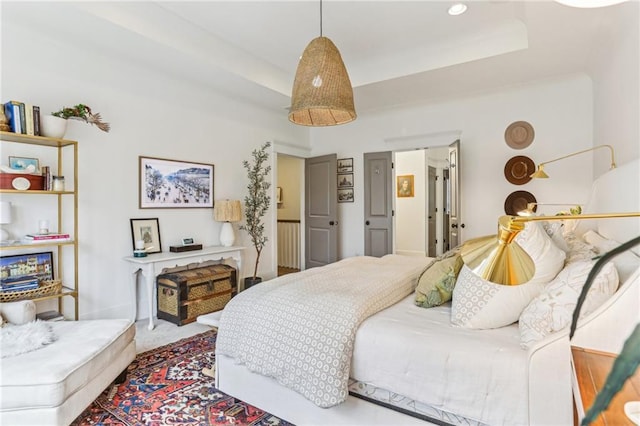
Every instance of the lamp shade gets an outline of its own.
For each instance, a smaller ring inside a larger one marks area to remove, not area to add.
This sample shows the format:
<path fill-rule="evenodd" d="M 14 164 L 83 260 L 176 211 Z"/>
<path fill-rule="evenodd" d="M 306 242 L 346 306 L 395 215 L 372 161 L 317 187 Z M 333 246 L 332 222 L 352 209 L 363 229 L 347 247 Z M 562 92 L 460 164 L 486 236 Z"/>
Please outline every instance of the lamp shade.
<path fill-rule="evenodd" d="M 296 124 L 307 126 L 327 126 L 343 124 L 352 121 L 356 118 L 353 96 L 353 91 L 347 71 L 337 47 L 330 39 L 321 36 L 312 40 L 305 49 L 299 62 L 292 91 L 292 102 L 288 120 Z"/>
<path fill-rule="evenodd" d="M 5 201 L 0 201 L 0 224 L 8 224 L 12 222 L 11 206 L 11 202 Z"/>
<path fill-rule="evenodd" d="M 240 201 L 236 200 L 219 200 L 215 202 L 214 211 L 214 220 L 220 222 L 236 222 L 241 220 L 241 205 Z"/>

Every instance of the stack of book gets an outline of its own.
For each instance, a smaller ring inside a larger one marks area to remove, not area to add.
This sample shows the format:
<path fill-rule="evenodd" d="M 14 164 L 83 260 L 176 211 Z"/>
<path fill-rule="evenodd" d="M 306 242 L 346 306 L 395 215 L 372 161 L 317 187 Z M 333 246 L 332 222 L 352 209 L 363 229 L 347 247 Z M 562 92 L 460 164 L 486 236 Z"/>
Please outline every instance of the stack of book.
<path fill-rule="evenodd" d="M 37 319 L 44 321 L 62 321 L 65 319 L 63 315 L 59 312 L 58 311 L 50 310 L 51 311 L 47 311 L 40 313 L 39 312 L 36 316 Z"/>
<path fill-rule="evenodd" d="M 39 280 L 37 277 L 29 276 L 22 276 L 18 277 L 10 277 L 0 280 L 0 291 L 5 292 L 17 291 L 21 291 L 35 289 L 39 288 Z"/>
<path fill-rule="evenodd" d="M 28 243 L 50 243 L 61 242 L 72 241 L 70 234 L 64 233 L 51 233 L 47 234 L 28 234 L 23 237 L 23 242 Z"/>
<path fill-rule="evenodd" d="M 10 101 L 3 105 L 5 114 L 12 132 L 30 135 L 40 136 L 40 107 L 35 105 L 25 103 L 18 101 Z"/>

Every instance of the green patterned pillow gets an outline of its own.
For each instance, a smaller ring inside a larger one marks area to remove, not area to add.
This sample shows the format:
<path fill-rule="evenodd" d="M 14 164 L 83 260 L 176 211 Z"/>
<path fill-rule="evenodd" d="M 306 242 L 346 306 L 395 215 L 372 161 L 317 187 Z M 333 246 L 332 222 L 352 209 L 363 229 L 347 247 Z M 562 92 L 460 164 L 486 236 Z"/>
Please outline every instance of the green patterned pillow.
<path fill-rule="evenodd" d="M 451 300 L 456 280 L 463 263 L 459 247 L 450 251 L 435 259 L 423 272 L 419 279 L 415 292 L 415 304 L 420 307 L 427 308 L 438 306 L 446 302 Z"/>

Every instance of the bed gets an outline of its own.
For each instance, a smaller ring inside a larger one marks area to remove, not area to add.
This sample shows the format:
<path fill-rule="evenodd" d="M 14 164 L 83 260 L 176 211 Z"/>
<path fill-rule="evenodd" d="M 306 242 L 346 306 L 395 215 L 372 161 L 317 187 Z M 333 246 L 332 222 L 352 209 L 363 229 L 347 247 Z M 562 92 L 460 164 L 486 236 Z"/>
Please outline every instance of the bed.
<path fill-rule="evenodd" d="M 262 311 L 259 300 L 267 300 L 274 289 L 295 285 L 314 275 L 330 274 L 330 282 L 353 279 L 366 269 L 355 259 L 346 259 L 324 270 L 317 268 L 269 281 L 242 293 L 221 314 L 216 355 L 216 384 L 219 389 L 296 424 L 425 424 L 425 420 L 434 424 L 473 425 L 564 425 L 573 423 L 571 384 L 570 347 L 567 329 L 551 333 L 523 349 L 518 322 L 493 329 L 477 330 L 452 325 L 452 303 L 426 309 L 415 306 L 412 289 L 429 259 L 401 260 L 399 256 L 392 255 L 378 260 L 366 259 L 370 263 L 402 264 L 402 277 L 391 287 L 404 289 L 373 311 L 353 320 L 356 325 L 347 363 L 329 377 L 334 378 L 346 369 L 348 395 L 323 403 L 313 396 L 314 392 L 289 386 L 297 380 L 295 375 L 286 380 L 287 361 L 264 367 L 268 360 L 260 360 L 260 353 L 274 349 L 270 337 L 253 346 L 265 333 L 257 329 L 271 314 L 249 321 L 241 320 L 251 309 Z M 640 258 L 630 252 L 622 264 L 615 265 L 620 277 L 617 291 L 581 320 L 572 344 L 618 353 L 638 319 L 640 292 Z M 638 187 L 640 160 L 635 160 L 607 173 L 594 182 L 591 198 L 585 208 L 586 212 L 619 212 L 640 211 L 640 191 Z M 602 249 L 640 234 L 640 219 L 580 221 L 575 233 L 596 235 L 603 241 L 591 241 Z M 248 330 L 249 338 L 243 343 L 230 343 Z M 278 306 L 280 300 L 277 291 L 269 305 Z M 301 311 L 316 311 L 316 304 L 304 306 Z M 279 327 L 283 321 L 273 321 L 266 328 Z M 332 321 L 327 315 L 319 317 L 319 323 Z M 382 274 L 375 272 L 365 280 L 374 280 Z M 298 324 L 305 322 L 294 316 L 289 322 Z M 245 299 L 245 308 L 233 309 Z M 278 354 L 295 350 L 279 349 Z M 630 181 L 636 190 L 629 191 Z"/>

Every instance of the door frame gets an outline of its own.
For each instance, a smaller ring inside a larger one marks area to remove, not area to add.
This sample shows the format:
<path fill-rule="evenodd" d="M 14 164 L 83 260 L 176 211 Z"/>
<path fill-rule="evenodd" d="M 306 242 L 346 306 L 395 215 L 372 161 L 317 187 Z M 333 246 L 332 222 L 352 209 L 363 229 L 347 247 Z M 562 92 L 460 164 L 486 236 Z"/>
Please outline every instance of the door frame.
<path fill-rule="evenodd" d="M 276 199 L 277 182 L 278 170 L 277 166 L 278 160 L 278 154 L 282 154 L 301 159 L 303 161 L 307 158 L 311 157 L 311 149 L 281 142 L 272 142 L 272 147 L 270 155 L 270 161 L 272 169 L 272 184 L 270 190 L 272 212 L 271 223 L 271 231 L 268 244 L 272 254 L 271 270 L 274 271 L 274 277 L 277 277 L 278 266 L 277 249 L 278 245 L 277 232 L 277 206 L 274 202 Z M 305 208 L 304 204 L 305 196 L 305 186 L 301 184 L 300 205 L 300 224 L 301 230 L 304 230 L 306 225 L 305 218 Z M 305 259 L 306 255 L 305 248 L 306 237 L 304 232 L 300 232 L 300 254 L 301 258 L 300 270 L 306 269 Z M 305 169 L 303 165 L 300 180 L 304 181 Z"/>

